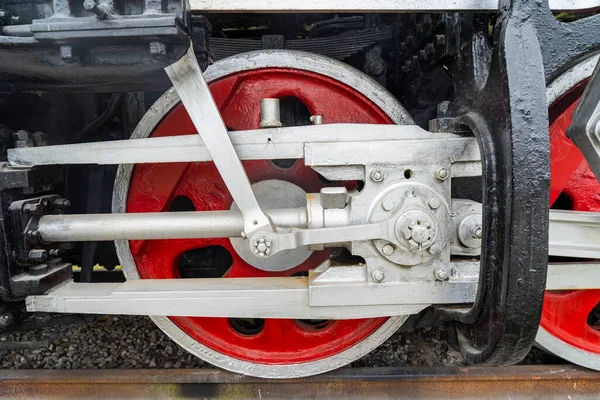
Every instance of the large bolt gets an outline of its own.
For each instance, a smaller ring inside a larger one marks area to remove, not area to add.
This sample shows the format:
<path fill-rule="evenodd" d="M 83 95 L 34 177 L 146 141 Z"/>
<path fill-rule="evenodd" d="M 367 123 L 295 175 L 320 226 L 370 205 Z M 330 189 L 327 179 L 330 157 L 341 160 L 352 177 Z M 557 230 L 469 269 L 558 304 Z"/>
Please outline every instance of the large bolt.
<path fill-rule="evenodd" d="M 435 221 L 431 216 L 424 212 L 419 210 L 412 210 L 403 214 L 397 221 L 395 230 L 396 236 L 412 252 L 427 250 L 432 244 L 436 231 Z"/>
<path fill-rule="evenodd" d="M 272 242 L 269 240 L 262 237 L 261 237 L 254 242 L 254 252 L 257 256 L 262 257 L 268 256 L 271 252 L 271 250 Z"/>
<path fill-rule="evenodd" d="M 68 208 L 71 206 L 71 202 L 67 199 L 61 198 L 54 198 L 52 202 L 55 207 L 60 210 L 63 210 Z"/>
<path fill-rule="evenodd" d="M 55 257 L 60 255 L 61 251 L 60 249 L 52 249 L 50 250 L 49 251 L 49 255 Z"/>
<path fill-rule="evenodd" d="M 383 200 L 381 204 L 383 209 L 388 212 L 394 209 L 395 205 L 392 199 L 387 198 Z"/>
<path fill-rule="evenodd" d="M 151 41 L 149 45 L 150 53 L 151 55 L 158 56 L 165 56 L 167 53 L 167 47 L 165 43 L 160 41 Z"/>
<path fill-rule="evenodd" d="M 28 261 L 37 263 L 46 261 L 48 258 L 48 253 L 46 250 L 40 249 L 34 249 L 29 251 L 28 256 Z"/>
<path fill-rule="evenodd" d="M 38 231 L 32 230 L 28 230 L 30 231 L 27 231 L 26 235 L 28 238 L 37 240 L 41 239 L 41 233 Z"/>
<path fill-rule="evenodd" d="M 43 208 L 41 204 L 37 203 L 31 203 L 29 204 L 25 204 L 22 209 L 24 214 L 27 216 L 32 215 L 39 215 L 43 212 Z"/>
<path fill-rule="evenodd" d="M 371 75 L 376 76 L 380 76 L 385 72 L 386 66 L 385 62 L 382 60 L 373 60 L 369 65 L 369 71 Z"/>
<path fill-rule="evenodd" d="M 387 256 L 391 256 L 394 252 L 394 246 L 390 244 L 386 244 L 382 249 L 383 254 Z"/>
<path fill-rule="evenodd" d="M 481 241 L 483 233 L 482 228 L 482 214 L 472 214 L 464 218 L 460 223 L 458 230 L 458 239 L 462 245 L 468 248 L 477 248 L 481 247 Z"/>
<path fill-rule="evenodd" d="M 449 173 L 447 169 L 445 168 L 441 168 L 437 171 L 436 175 L 438 179 L 442 181 L 446 180 L 449 176 Z"/>
<path fill-rule="evenodd" d="M 429 249 L 430 254 L 435 255 L 439 254 L 441 252 L 442 248 L 439 244 L 435 243 Z"/>
<path fill-rule="evenodd" d="M 385 275 L 383 271 L 379 269 L 377 269 L 373 271 L 372 276 L 374 281 L 379 283 L 383 281 L 385 277 Z"/>
<path fill-rule="evenodd" d="M 14 141 L 15 145 L 15 147 L 20 148 L 33 147 L 34 143 L 31 136 L 27 131 L 23 130 L 19 130 L 13 134 Z"/>
<path fill-rule="evenodd" d="M 110 17 L 110 12 L 108 8 L 104 5 L 98 5 L 96 1 L 97 0 L 85 0 L 83 4 L 84 9 L 88 11 L 92 12 L 96 15 L 98 19 L 106 19 Z"/>
<path fill-rule="evenodd" d="M 439 208 L 441 204 L 440 198 L 434 197 L 430 199 L 429 203 L 428 203 L 430 208 L 434 210 Z"/>
<path fill-rule="evenodd" d="M 422 243 L 430 239 L 429 229 L 426 226 L 422 225 L 417 225 L 413 227 L 412 232 L 411 238 L 417 242 L 418 243 Z"/>
<path fill-rule="evenodd" d="M 72 63 L 76 61 L 76 57 L 74 51 L 72 47 L 68 45 L 60 45 L 59 50 L 60 58 L 66 63 Z"/>
<path fill-rule="evenodd" d="M 314 125 L 322 125 L 323 119 L 321 115 L 312 115 L 310 118 L 310 122 Z"/>
<path fill-rule="evenodd" d="M 83 6 L 85 10 L 90 11 L 92 12 L 97 6 L 97 4 L 95 0 L 86 0 L 83 2 Z"/>
<path fill-rule="evenodd" d="M 436 280 L 444 281 L 449 279 L 449 274 L 446 268 L 441 267 L 434 269 L 434 276 Z"/>
<path fill-rule="evenodd" d="M 382 182 L 384 178 L 384 175 L 382 171 L 378 170 L 374 170 L 371 174 L 371 179 L 375 182 Z"/>
<path fill-rule="evenodd" d="M 45 146 L 49 145 L 48 136 L 48 135 L 42 132 L 35 132 L 32 136 L 33 142 L 35 147 L 38 147 Z"/>

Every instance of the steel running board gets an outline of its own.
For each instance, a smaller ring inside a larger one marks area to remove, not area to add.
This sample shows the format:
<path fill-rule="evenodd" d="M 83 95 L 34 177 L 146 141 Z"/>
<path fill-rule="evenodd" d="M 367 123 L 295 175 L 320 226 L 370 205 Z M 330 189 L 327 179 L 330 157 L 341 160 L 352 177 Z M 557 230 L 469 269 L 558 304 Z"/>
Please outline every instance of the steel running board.
<path fill-rule="evenodd" d="M 477 289 L 478 275 L 469 273 L 469 269 L 478 268 L 478 263 L 452 263 L 453 274 L 448 281 L 376 283 L 330 281 L 321 283 L 318 279 L 302 277 L 272 278 L 186 279 L 156 280 L 132 280 L 121 283 L 78 283 L 70 282 L 58 287 L 45 295 L 29 296 L 26 301 L 27 311 L 35 312 L 140 315 L 156 315 L 212 317 L 321 319 L 345 319 L 414 314 L 432 304 L 456 304 L 473 302 Z M 576 264 L 549 264 L 546 290 L 600 289 L 600 264 L 594 263 Z"/>

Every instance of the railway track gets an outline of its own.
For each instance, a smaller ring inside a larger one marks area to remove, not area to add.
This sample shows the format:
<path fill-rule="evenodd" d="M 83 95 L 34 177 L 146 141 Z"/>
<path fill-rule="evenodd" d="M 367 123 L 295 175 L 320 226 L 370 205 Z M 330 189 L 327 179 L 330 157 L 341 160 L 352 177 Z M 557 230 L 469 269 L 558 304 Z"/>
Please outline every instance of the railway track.
<path fill-rule="evenodd" d="M 180 369 L 158 370 L 4 370 L 0 379 L 0 397 L 5 398 L 27 398 L 60 399 L 76 397 L 95 398 L 210 398 L 243 399 L 288 398 L 357 398 L 422 399 L 438 398 L 455 399 L 515 399 L 587 399 L 598 398 L 600 391 L 600 373 L 574 366 L 512 366 L 507 367 L 401 368 L 345 368 L 329 373 L 302 379 L 269 380 L 239 375 L 221 370 L 206 369 L 184 370 Z"/>

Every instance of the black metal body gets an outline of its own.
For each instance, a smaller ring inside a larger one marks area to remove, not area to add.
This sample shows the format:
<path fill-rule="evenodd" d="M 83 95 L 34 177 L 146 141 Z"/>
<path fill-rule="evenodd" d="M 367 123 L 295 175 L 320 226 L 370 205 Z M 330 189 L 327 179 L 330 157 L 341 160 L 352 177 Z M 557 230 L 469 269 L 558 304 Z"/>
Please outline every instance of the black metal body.
<path fill-rule="evenodd" d="M 152 10 L 137 9 L 130 2 L 116 1 L 124 5 L 119 9 L 114 9 L 109 15 L 102 18 L 82 8 L 82 1 L 56 0 L 50 13 L 26 13 L 29 9 L 10 1 L 0 2 L 0 8 L 10 15 L 20 11 L 30 19 L 32 24 L 18 25 L 0 23 L 0 59 L 6 60 L 0 64 L 0 91 L 53 90 L 84 92 L 112 92 L 144 90 L 169 87 L 170 83 L 163 69 L 181 57 L 189 45 L 181 2 L 172 0 L 158 3 L 157 8 Z M 36 9 L 30 4 L 30 9 Z"/>

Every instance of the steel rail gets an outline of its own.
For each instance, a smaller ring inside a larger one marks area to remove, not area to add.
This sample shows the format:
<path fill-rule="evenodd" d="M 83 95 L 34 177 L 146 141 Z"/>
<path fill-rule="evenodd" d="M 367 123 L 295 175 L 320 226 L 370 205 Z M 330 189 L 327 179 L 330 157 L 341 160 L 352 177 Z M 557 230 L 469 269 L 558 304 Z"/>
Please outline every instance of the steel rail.
<path fill-rule="evenodd" d="M 45 399 L 72 398 L 79 397 L 91 399 L 106 398 L 117 399 L 142 398 L 146 399 L 187 398 L 265 399 L 269 398 L 388 399 L 506 399 L 510 398 L 529 399 L 597 399 L 600 395 L 600 373 L 582 368 L 568 365 L 553 366 L 465 367 L 393 368 L 344 368 L 325 374 L 301 379 L 269 380 L 239 375 L 215 369 L 123 370 L 4 370 L 0 377 L 0 397 L 22 399 L 28 398 Z"/>
<path fill-rule="evenodd" d="M 453 0 L 449 1 L 431 0 L 373 0 L 369 1 L 357 0 L 289 0 L 285 1 L 251 0 L 240 1 L 236 0 L 189 0 L 190 7 L 192 11 L 211 12 L 325 12 L 331 13 L 350 12 L 413 12 L 422 11 L 497 11 L 499 6 L 498 0 Z M 549 0 L 549 9 L 556 11 L 563 10 L 568 11 L 593 9 L 599 6 L 594 0 Z"/>

